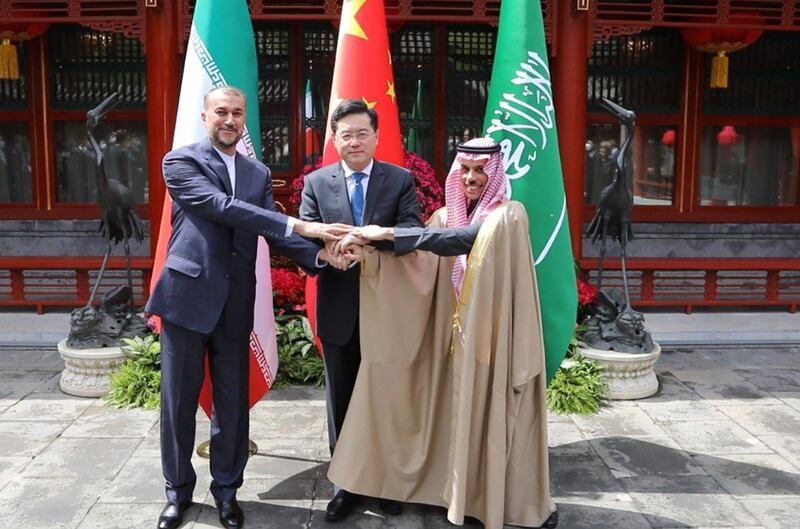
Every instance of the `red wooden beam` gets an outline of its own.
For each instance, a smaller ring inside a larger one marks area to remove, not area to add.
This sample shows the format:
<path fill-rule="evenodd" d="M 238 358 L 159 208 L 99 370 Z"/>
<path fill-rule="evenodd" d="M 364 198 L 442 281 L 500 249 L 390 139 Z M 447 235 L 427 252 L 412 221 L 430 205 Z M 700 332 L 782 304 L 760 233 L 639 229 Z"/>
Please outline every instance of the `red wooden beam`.
<path fill-rule="evenodd" d="M 99 269 L 102 263 L 102 257 L 48 256 L 34 256 L 32 257 L 0 257 L 0 269 L 13 270 L 90 270 Z M 133 269 L 148 270 L 152 268 L 153 259 L 149 257 L 131 257 L 131 265 Z M 124 257 L 109 257 L 107 269 L 125 269 L 126 265 Z"/>
<path fill-rule="evenodd" d="M 151 255 L 154 255 L 157 243 L 165 191 L 161 170 L 161 161 L 165 153 L 171 149 L 175 118 L 177 111 L 179 66 L 178 62 L 179 18 L 178 6 L 172 1 L 161 1 L 158 9 L 148 8 L 145 15 L 147 42 L 147 79 L 148 165 L 150 236 Z"/>
<path fill-rule="evenodd" d="M 552 81 L 554 94 L 559 145 L 570 226 L 570 234 L 574 256 L 579 259 L 582 254 L 582 219 L 584 180 L 584 150 L 586 123 L 586 108 L 588 67 L 587 66 L 588 28 L 589 20 L 586 12 L 573 12 L 571 2 L 557 2 L 558 39 L 552 67 L 553 75 Z"/>

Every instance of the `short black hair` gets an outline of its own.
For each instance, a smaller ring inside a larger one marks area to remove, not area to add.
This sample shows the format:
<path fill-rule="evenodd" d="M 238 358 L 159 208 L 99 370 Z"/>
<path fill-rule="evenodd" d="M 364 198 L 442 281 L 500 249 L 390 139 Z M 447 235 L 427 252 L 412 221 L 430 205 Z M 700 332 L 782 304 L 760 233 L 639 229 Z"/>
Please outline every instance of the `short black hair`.
<path fill-rule="evenodd" d="M 357 99 L 345 99 L 340 102 L 331 115 L 331 128 L 333 133 L 336 133 L 338 121 L 343 118 L 349 115 L 360 114 L 367 114 L 370 120 L 370 123 L 374 131 L 378 131 L 378 117 L 377 112 L 361 100 Z"/>

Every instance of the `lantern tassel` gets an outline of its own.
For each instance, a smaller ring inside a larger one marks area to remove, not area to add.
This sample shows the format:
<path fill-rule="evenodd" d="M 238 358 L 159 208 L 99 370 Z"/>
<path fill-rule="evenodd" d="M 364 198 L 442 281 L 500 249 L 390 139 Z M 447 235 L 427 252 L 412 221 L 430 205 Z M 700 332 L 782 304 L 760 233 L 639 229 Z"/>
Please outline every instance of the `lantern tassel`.
<path fill-rule="evenodd" d="M 19 79 L 19 67 L 16 47 L 9 39 L 4 39 L 0 45 L 0 79 Z"/>
<path fill-rule="evenodd" d="M 720 51 L 712 58 L 711 71 L 710 88 L 728 88 L 728 80 L 729 60 L 724 51 Z"/>

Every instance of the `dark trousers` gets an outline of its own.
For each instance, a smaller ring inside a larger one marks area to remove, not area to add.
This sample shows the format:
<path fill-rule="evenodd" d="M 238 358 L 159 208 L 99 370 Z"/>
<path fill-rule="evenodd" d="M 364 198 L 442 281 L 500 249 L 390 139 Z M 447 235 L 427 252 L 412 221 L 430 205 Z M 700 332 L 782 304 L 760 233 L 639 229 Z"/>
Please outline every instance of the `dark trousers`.
<path fill-rule="evenodd" d="M 357 328 L 348 342 L 343 345 L 332 344 L 323 340 L 322 343 L 325 368 L 329 442 L 330 450 L 332 454 L 345 419 L 361 360 L 359 332 Z"/>
<path fill-rule="evenodd" d="M 190 460 L 194 449 L 196 416 L 198 401 L 204 374 L 204 355 L 208 351 L 212 384 L 213 406 L 210 434 L 210 469 L 212 478 L 211 491 L 216 500 L 231 501 L 242 483 L 244 469 L 248 458 L 249 414 L 248 399 L 249 341 L 247 337 L 232 338 L 224 334 L 224 325 L 221 320 L 210 334 L 198 333 L 162 320 L 161 349 L 161 455 L 168 502 L 186 502 L 192 500 L 196 476 Z"/>

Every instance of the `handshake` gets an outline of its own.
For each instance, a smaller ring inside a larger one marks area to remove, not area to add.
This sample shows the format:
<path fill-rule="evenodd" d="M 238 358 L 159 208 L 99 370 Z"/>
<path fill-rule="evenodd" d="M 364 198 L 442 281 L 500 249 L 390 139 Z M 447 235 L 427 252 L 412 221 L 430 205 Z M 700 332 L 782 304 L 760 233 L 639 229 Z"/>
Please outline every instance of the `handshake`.
<path fill-rule="evenodd" d="M 321 239 L 325 241 L 325 247 L 319 252 L 319 259 L 327 262 L 332 266 L 340 270 L 347 270 L 355 263 L 362 260 L 364 252 L 363 247 L 371 241 L 394 240 L 394 229 L 373 225 L 356 227 L 338 223 L 330 224 L 302 221 L 296 221 L 294 231 L 304 237 Z"/>

